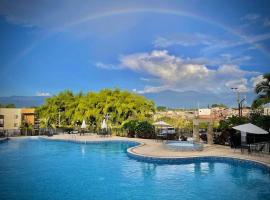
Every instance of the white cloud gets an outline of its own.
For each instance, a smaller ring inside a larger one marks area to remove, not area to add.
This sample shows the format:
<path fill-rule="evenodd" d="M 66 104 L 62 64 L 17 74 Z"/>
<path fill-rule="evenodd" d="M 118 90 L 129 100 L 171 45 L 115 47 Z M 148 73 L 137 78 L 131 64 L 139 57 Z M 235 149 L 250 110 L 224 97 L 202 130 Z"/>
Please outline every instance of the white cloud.
<path fill-rule="evenodd" d="M 162 91 L 168 90 L 172 90 L 173 89 L 169 86 L 147 86 L 149 85 L 145 86 L 143 90 L 136 90 L 136 92 L 140 94 L 149 93 L 158 93 Z"/>
<path fill-rule="evenodd" d="M 247 14 L 245 16 L 241 17 L 241 20 L 253 21 L 259 19 L 261 16 L 259 14 L 255 13 L 251 13 Z"/>
<path fill-rule="evenodd" d="M 258 48 L 258 44 L 257 43 L 268 40 L 270 39 L 270 33 L 262 33 L 264 34 L 250 35 L 242 35 L 242 37 L 237 39 L 238 40 L 221 40 L 218 42 L 212 45 L 208 46 L 202 50 L 205 53 L 207 53 L 211 51 L 215 51 L 224 49 L 228 49 L 232 48 L 239 47 L 243 46 L 247 44 L 256 44 L 256 48 Z"/>
<path fill-rule="evenodd" d="M 263 75 L 258 75 L 260 76 L 252 77 L 250 80 L 252 84 L 254 88 L 255 86 L 256 88 L 256 85 L 266 79 L 263 78 Z"/>
<path fill-rule="evenodd" d="M 162 48 L 174 45 L 188 46 L 203 45 L 209 46 L 217 42 L 215 38 L 211 36 L 199 33 L 190 34 L 184 33 L 180 34 L 178 34 L 173 36 L 167 37 L 162 37 L 160 36 L 155 39 L 153 44 L 154 44 L 155 47 L 162 47 Z"/>
<path fill-rule="evenodd" d="M 101 62 L 98 62 L 94 65 L 97 65 L 95 66 L 102 69 L 113 70 L 117 70 L 121 69 L 121 67 L 116 65 L 109 64 L 105 64 Z"/>
<path fill-rule="evenodd" d="M 168 37 L 161 36 L 157 37 L 154 41 L 153 43 L 154 47 L 163 48 L 169 47 L 172 46 L 177 45 L 185 47 L 193 47 L 197 45 L 202 45 L 196 50 L 202 54 L 207 55 L 212 52 L 218 52 L 225 49 L 229 49 L 237 47 L 244 47 L 244 45 L 250 45 L 264 41 L 270 39 L 270 33 L 266 33 L 251 35 L 244 35 L 243 33 L 241 38 L 223 38 L 212 35 L 207 35 L 200 33 L 181 33 L 171 36 L 166 36 Z M 245 56 L 245 61 L 251 58 L 250 57 L 250 56 Z M 258 43 L 257 45 L 256 49 L 257 47 L 258 49 Z M 240 59 L 238 62 L 241 61 Z"/>
<path fill-rule="evenodd" d="M 190 90 L 197 91 L 210 91 L 214 93 L 220 93 L 233 87 L 238 87 L 240 92 L 246 92 L 250 90 L 250 86 L 248 80 L 249 77 L 253 77 L 258 75 L 258 72 L 241 70 L 239 66 L 235 65 L 221 65 L 216 69 L 209 69 L 206 64 L 200 64 L 194 63 L 192 59 L 186 59 L 169 54 L 169 52 L 165 50 L 161 51 L 155 50 L 151 52 L 136 53 L 130 55 L 122 56 L 120 59 L 120 65 L 125 68 L 152 76 L 159 81 L 159 86 L 154 86 L 148 85 L 142 90 L 136 92 L 141 93 L 159 92 L 165 90 L 169 90 L 186 91 Z"/>
<path fill-rule="evenodd" d="M 248 81 L 246 78 L 240 78 L 242 79 L 231 80 L 227 82 L 226 83 L 225 85 L 229 88 L 237 88 L 237 92 L 238 91 L 242 93 L 244 93 L 249 91 L 251 90 L 247 87 Z"/>
<path fill-rule="evenodd" d="M 137 71 L 142 71 L 159 78 L 167 82 L 174 82 L 180 79 L 195 78 L 195 79 L 199 78 L 201 79 L 208 75 L 211 71 L 207 69 L 207 67 L 203 65 L 186 63 L 182 58 L 176 57 L 172 55 L 169 55 L 167 51 L 153 51 L 149 53 L 141 53 L 129 55 L 121 57 L 121 64 L 123 67 L 131 69 Z"/>
<path fill-rule="evenodd" d="M 244 23 L 239 26 L 239 27 L 243 29 L 248 28 L 252 28 L 252 26 L 257 25 L 259 25 L 263 27 L 269 27 L 270 25 L 270 19 L 266 17 L 262 16 L 258 14 L 252 13 L 254 14 L 248 14 L 242 17 L 241 18 L 241 19 Z"/>
<path fill-rule="evenodd" d="M 38 92 L 37 91 L 36 96 L 50 96 L 52 95 L 48 92 Z"/>

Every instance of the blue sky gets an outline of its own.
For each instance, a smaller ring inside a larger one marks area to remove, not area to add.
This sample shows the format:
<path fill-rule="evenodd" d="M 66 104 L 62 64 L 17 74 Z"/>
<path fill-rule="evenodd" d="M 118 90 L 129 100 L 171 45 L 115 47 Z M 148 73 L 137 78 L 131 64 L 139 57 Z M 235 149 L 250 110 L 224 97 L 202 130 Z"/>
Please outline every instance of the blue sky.
<path fill-rule="evenodd" d="M 112 88 L 116 87 L 133 91 L 140 94 L 159 93 L 166 91 L 184 92 L 189 91 L 201 92 L 222 96 L 231 92 L 230 87 L 237 87 L 243 94 L 252 92 L 254 84 L 262 79 L 262 74 L 270 71 L 270 26 L 269 1 L 232 1 L 212 0 L 198 1 L 194 0 L 184 1 L 90 1 L 61 0 L 57 1 L 31 0 L 0 0 L 0 75 L 1 79 L 0 90 L 0 96 L 21 95 L 51 95 L 65 89 L 70 89 L 76 92 L 81 91 L 86 92 L 90 90 L 97 91 L 103 88 Z"/>

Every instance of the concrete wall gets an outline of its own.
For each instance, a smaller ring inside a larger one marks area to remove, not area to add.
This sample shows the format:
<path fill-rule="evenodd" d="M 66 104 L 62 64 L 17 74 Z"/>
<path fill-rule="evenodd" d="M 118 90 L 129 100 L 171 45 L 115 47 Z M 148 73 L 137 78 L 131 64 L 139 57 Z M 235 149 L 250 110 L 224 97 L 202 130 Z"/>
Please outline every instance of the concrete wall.
<path fill-rule="evenodd" d="M 4 117 L 4 129 L 19 129 L 21 125 L 21 109 L 17 108 L 0 108 L 0 115 L 3 115 Z"/>

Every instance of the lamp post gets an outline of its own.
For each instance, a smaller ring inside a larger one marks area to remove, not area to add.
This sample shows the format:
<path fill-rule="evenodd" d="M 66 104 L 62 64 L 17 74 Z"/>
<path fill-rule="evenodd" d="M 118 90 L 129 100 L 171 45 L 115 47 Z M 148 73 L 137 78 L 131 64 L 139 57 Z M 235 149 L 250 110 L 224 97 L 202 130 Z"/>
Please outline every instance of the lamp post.
<path fill-rule="evenodd" d="M 239 105 L 240 109 L 240 116 L 242 117 L 243 102 L 245 101 L 245 98 L 244 98 L 240 101 Z"/>
<path fill-rule="evenodd" d="M 245 98 L 244 98 L 240 100 L 240 93 L 237 87 L 232 87 L 231 89 L 236 92 L 237 96 L 238 111 L 239 118 L 240 117 L 242 117 L 242 107 L 243 103 L 245 100 Z"/>
<path fill-rule="evenodd" d="M 232 87 L 231 90 L 235 92 L 236 92 L 237 98 L 238 109 L 238 113 L 239 117 L 241 116 L 240 109 L 240 93 L 237 87 Z"/>

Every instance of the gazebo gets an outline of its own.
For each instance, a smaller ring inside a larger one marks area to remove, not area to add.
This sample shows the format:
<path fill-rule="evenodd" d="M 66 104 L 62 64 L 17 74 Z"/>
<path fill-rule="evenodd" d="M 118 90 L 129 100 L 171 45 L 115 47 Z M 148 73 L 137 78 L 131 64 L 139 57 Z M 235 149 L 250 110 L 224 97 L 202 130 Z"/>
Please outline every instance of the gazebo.
<path fill-rule="evenodd" d="M 168 130 L 170 128 L 174 128 L 171 125 L 163 121 L 158 121 L 152 124 L 157 128 L 158 129 L 159 129 L 157 136 L 157 137 L 164 138 L 162 139 L 167 138 L 168 140 L 168 135 L 172 135 L 172 133 L 169 133 Z M 175 132 L 174 133 L 175 135 Z"/>
<path fill-rule="evenodd" d="M 241 132 L 241 144 L 243 140 L 243 142 L 246 142 L 246 134 L 248 133 L 256 135 L 257 134 L 268 134 L 268 132 L 261 128 L 257 126 L 250 123 L 248 123 L 246 124 L 240 125 L 233 127 L 232 128 Z"/>
<path fill-rule="evenodd" d="M 251 148 L 250 144 L 248 145 L 246 144 L 247 142 L 246 138 L 247 134 L 247 133 L 252 134 L 254 134 L 254 142 L 255 140 L 255 135 L 268 134 L 268 132 L 261 128 L 257 126 L 250 123 L 245 124 L 241 125 L 240 125 L 232 127 L 232 128 L 241 132 L 241 146 L 247 146 L 250 153 Z"/>
<path fill-rule="evenodd" d="M 155 126 L 164 127 L 170 127 L 172 126 L 167 123 L 163 121 L 159 121 L 152 124 Z"/>

